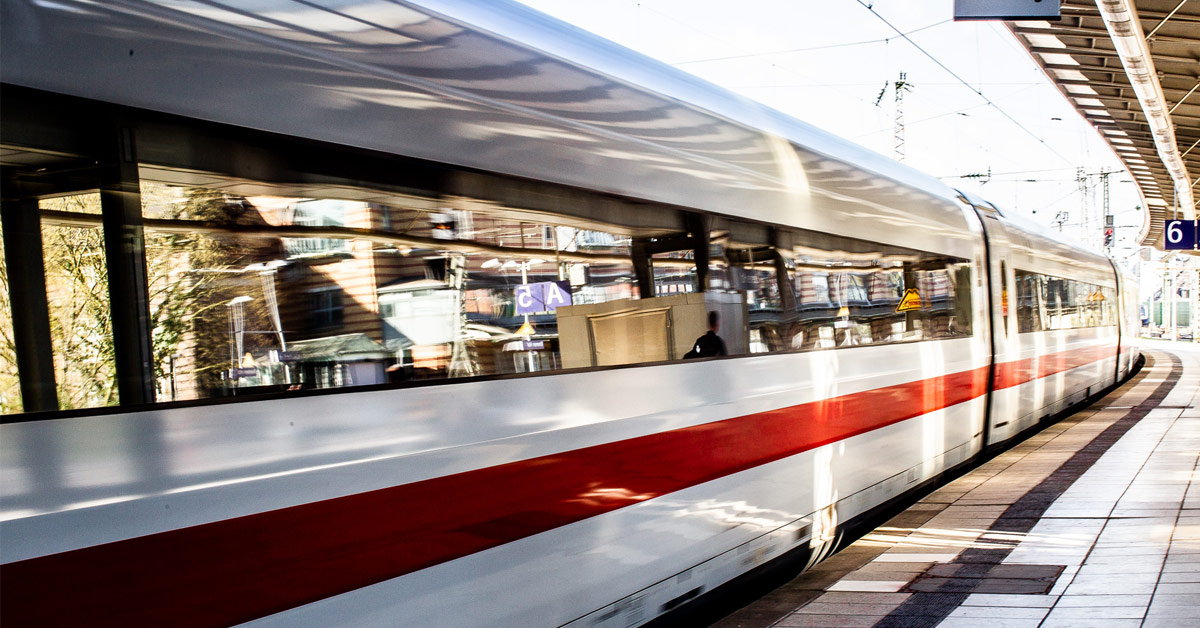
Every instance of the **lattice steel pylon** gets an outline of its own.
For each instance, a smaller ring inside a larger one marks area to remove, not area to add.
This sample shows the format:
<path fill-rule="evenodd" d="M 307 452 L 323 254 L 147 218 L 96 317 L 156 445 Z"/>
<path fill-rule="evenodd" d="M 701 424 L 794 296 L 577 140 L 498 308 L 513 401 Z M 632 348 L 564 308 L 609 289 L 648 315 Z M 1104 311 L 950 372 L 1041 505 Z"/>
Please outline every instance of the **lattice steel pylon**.
<path fill-rule="evenodd" d="M 464 255 L 459 254 L 450 256 L 448 261 L 450 277 L 450 287 L 456 293 L 455 301 L 457 314 L 452 335 L 453 340 L 448 377 L 467 377 L 477 374 L 477 358 L 474 345 L 467 337 L 467 314 L 465 306 L 465 289 L 467 272 L 466 267 L 466 259 Z"/>
<path fill-rule="evenodd" d="M 893 87 L 894 95 L 894 156 L 898 161 L 905 162 L 905 127 L 903 109 L 903 103 L 904 93 L 913 90 L 913 85 L 907 81 L 907 72 L 900 72 L 898 80 L 893 83 L 885 83 L 876 101 L 876 107 L 880 104 L 889 87 Z"/>
<path fill-rule="evenodd" d="M 905 130 L 903 110 L 903 96 L 906 91 L 911 91 L 912 87 L 906 80 L 906 72 L 900 72 L 899 80 L 894 83 L 895 101 L 894 152 L 898 161 L 905 162 Z"/>

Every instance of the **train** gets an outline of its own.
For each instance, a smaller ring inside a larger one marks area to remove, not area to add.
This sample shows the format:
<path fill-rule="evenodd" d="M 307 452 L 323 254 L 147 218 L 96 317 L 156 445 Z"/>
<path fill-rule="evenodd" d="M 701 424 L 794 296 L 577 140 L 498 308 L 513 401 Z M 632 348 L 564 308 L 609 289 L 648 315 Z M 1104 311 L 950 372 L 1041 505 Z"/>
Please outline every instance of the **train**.
<path fill-rule="evenodd" d="M 224 626 L 635 626 L 672 616 L 724 585 L 786 561 L 804 568 L 828 557 L 853 527 L 1129 377 L 1138 364 L 1136 287 L 1113 262 L 1026 222 L 1015 213 L 788 116 L 513 2 L 452 0 L 267 0 L 251 3 L 145 0 L 0 2 L 5 261 L 5 412 L 0 426 L 0 617 L 5 625 Z M 728 355 L 683 359 L 711 322 Z"/>

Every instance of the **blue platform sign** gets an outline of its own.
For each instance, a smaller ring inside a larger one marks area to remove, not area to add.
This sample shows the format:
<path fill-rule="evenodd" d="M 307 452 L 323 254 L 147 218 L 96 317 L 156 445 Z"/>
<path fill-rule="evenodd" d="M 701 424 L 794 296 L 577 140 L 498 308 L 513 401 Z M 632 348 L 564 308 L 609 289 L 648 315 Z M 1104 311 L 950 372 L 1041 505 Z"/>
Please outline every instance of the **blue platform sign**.
<path fill-rule="evenodd" d="M 1061 0 L 954 0 L 954 17 L 955 21 L 980 20 L 1047 20 L 1056 21 L 1061 19 Z"/>
<path fill-rule="evenodd" d="M 555 311 L 558 306 L 568 306 L 573 304 L 569 281 L 552 281 L 520 285 L 516 286 L 516 314 L 521 315 Z"/>
<path fill-rule="evenodd" d="M 1164 250 L 1193 250 L 1197 248 L 1198 238 L 1198 230 L 1200 230 L 1200 221 L 1169 220 L 1164 222 Z"/>

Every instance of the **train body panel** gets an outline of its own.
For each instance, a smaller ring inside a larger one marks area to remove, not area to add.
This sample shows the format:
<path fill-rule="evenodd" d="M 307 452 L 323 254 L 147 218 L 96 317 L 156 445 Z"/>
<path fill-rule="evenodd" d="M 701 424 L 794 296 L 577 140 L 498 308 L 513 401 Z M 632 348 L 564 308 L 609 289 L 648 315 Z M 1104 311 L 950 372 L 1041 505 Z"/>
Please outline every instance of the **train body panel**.
<path fill-rule="evenodd" d="M 6 186 L 53 227 L 95 229 L 100 219 L 38 205 L 44 199 L 95 189 L 72 178 L 106 158 L 96 137 L 118 127 L 136 131 L 133 183 L 143 183 L 145 229 L 155 237 L 197 236 L 241 247 L 235 260 L 192 267 L 173 257 L 172 273 L 236 273 L 238 281 L 209 305 L 231 324 L 219 334 L 216 393 L 257 396 L 7 417 L 0 427 L 0 556 L 5 623 L 105 620 L 114 625 L 639 625 L 775 558 L 798 551 L 812 564 L 828 556 L 850 521 L 927 483 L 1130 373 L 1136 358 L 1137 301 L 1106 259 L 1059 241 L 923 174 L 676 70 L 507 2 L 260 3 L 253 10 L 136 0 L 97 3 L 1 3 Z M 372 282 L 358 317 L 391 320 L 383 309 L 454 301 L 453 341 L 413 341 L 428 329 L 407 320 L 362 333 L 354 352 L 388 354 L 328 376 L 328 345 L 352 342 L 322 327 L 287 329 L 277 308 L 273 330 L 236 328 L 234 304 L 274 301 L 292 276 L 301 308 L 334 310 L 313 281 L 378 254 L 391 279 Z M 709 307 L 720 307 L 734 355 L 691 362 L 666 330 L 697 328 Z M 339 391 L 239 386 L 268 360 L 275 371 L 338 387 L 362 375 L 374 388 Z M 535 284 L 554 284 L 578 297 L 578 319 L 507 303 Z M 661 356 L 610 361 L 598 339 L 610 317 L 630 314 L 618 349 L 642 357 L 661 341 Z M 153 202 L 181 208 L 195 197 L 236 215 L 227 223 L 145 210 Z M 460 370 L 468 326 L 473 350 L 495 349 L 494 371 Z M 244 345 L 246 333 L 264 333 L 281 345 L 256 354 Z M 685 284 L 716 295 L 692 310 Z M 367 217 L 330 224 L 334 205 Z M 61 180 L 40 174 L 65 159 Z M 458 237 L 474 224 L 489 236 Z M 579 369 L 558 361 L 574 350 Z M 317 358 L 301 366 L 304 343 Z M 588 326 L 569 342 L 569 325 Z"/>
<path fill-rule="evenodd" d="M 1115 266 L 1117 283 L 1119 315 L 1119 349 L 1117 369 L 1117 380 L 1123 380 L 1132 370 L 1140 353 L 1138 349 L 1138 339 L 1141 331 L 1136 278 L 1128 273 L 1121 270 Z"/>
<path fill-rule="evenodd" d="M 804 452 L 649 500 L 557 528 L 516 534 L 495 561 L 496 548 L 452 558 L 451 573 L 482 573 L 442 592 L 449 597 L 456 587 L 472 590 L 476 578 L 540 583 L 552 600 L 587 600 L 639 582 L 639 589 L 688 569 L 718 547 L 722 553 L 772 531 L 831 508 L 849 518 L 970 457 L 981 448 L 985 355 L 980 342 L 968 339 L 928 345 L 871 347 L 690 365 L 686 368 L 650 367 L 614 371 L 475 384 L 505 384 L 507 394 L 559 399 L 559 406 L 532 408 L 524 419 L 504 405 L 504 415 L 486 413 L 454 422 L 455 406 L 479 409 L 466 390 L 415 403 L 412 394 L 438 389 L 377 393 L 382 402 L 364 400 L 351 411 L 310 406 L 303 414 L 273 407 L 266 426 L 246 432 L 256 413 L 244 403 L 216 408 L 240 409 L 236 422 L 218 414 L 205 421 L 181 413 L 161 435 L 165 445 L 155 463 L 176 471 L 150 475 L 145 483 L 129 476 L 132 468 L 148 468 L 149 460 L 129 460 L 130 447 L 115 443 L 89 461 L 73 456 L 73 477 L 91 479 L 88 504 L 44 504 L 40 516 L 15 518 L 0 524 L 6 537 L 24 539 L 6 548 L 6 563 L 124 540 L 132 563 L 145 536 L 158 534 L 170 546 L 170 530 L 209 526 L 269 510 L 289 509 L 442 476 L 475 472 L 486 476 L 470 485 L 478 490 L 503 492 L 511 485 L 534 492 L 511 517 L 528 517 L 558 508 L 552 492 L 540 497 L 531 486 L 553 485 L 534 463 L 507 478 L 496 469 L 521 460 L 568 458 L 586 447 L 621 441 L 622 456 L 641 459 L 664 447 L 646 442 L 656 436 L 733 420 L 746 424 L 728 445 L 757 439 L 747 418 L 802 406 L 787 447 Z M 913 418 L 890 414 L 874 400 L 856 406 L 845 399 L 913 384 L 927 391 L 923 407 L 951 403 L 937 375 L 974 374 L 975 397 Z M 410 602 L 393 587 L 422 589 L 440 580 L 422 570 L 381 587 L 396 601 L 390 612 L 420 620 L 423 612 L 463 612 L 464 626 L 478 608 L 433 597 Z M 407 408 L 427 406 L 433 416 L 442 417 L 441 430 L 413 422 L 408 428 L 426 438 L 397 437 L 401 429 L 391 427 L 397 455 L 353 446 L 380 442 L 368 425 L 396 423 L 382 411 L 401 403 Z M 626 413 L 644 408 L 647 415 L 621 419 L 603 417 L 591 426 L 527 431 L 529 423 L 553 423 L 557 407 L 582 407 Z M 6 441 L 18 448 L 48 430 L 82 431 L 69 420 L 6 425 Z M 48 499 L 74 491 L 19 482 L 10 474 L 5 508 L 29 503 L 19 489 L 42 490 Z M 572 583 L 591 593 L 557 597 L 554 582 L 581 560 L 592 564 Z M 134 431 L 118 426 L 131 415 L 86 418 L 91 434 Z M 461 506 L 488 519 L 495 500 L 476 494 L 460 494 Z M 524 434 L 471 444 L 474 435 L 505 427 Z M 731 523 L 713 515 L 712 501 L 739 504 Z M 664 407 L 661 390 L 681 392 L 691 389 L 696 402 L 688 408 L 676 393 Z M 280 525 L 276 544 L 305 546 L 306 539 L 289 537 L 289 525 Z M 404 504 L 414 512 L 434 512 L 446 507 L 436 502 L 414 501 Z M 277 460 L 270 468 L 248 455 L 247 444 Z M 340 600 L 307 607 L 300 616 L 330 608 L 346 609 Z M 671 459 L 638 473 L 669 475 Z M 830 399 L 840 399 L 841 413 L 815 407 Z M 586 388 L 564 385 L 559 378 L 587 378 Z M 870 430 L 827 445 L 813 446 L 831 437 Z M 447 424 L 463 428 L 454 437 L 438 436 Z M 550 602 L 521 612 L 542 613 L 555 607 Z M 564 533 L 574 539 L 565 555 L 559 540 Z M 775 556 L 799 541 L 794 538 L 768 553 Z M 452 529 L 461 522 L 442 520 L 428 525 Z M 207 555 L 216 570 L 230 557 Z M 595 608 L 576 605 L 563 612 L 583 614 Z M 248 565 L 225 565 L 224 571 L 244 572 Z M 894 442 L 922 443 L 922 447 L 896 448 Z M 829 520 L 817 539 L 837 528 Z M 318 547 L 306 559 L 321 564 Z M 891 373 L 871 365 L 897 364 Z M 754 512 L 754 526 L 738 522 Z M 643 557 L 632 566 L 624 562 L 630 555 Z M 602 400 L 620 397 L 623 403 L 606 405 Z M 170 477 L 173 486 L 153 485 Z M 521 384 L 544 388 L 523 392 Z M 736 457 L 723 465 L 746 464 Z M 357 516 L 384 516 L 358 510 Z M 143 578 L 165 578 L 146 571 Z"/>
<path fill-rule="evenodd" d="M 706 593 L 735 575 L 798 548 L 823 559 L 836 537 L 839 524 L 967 459 L 981 446 L 976 419 L 983 411 L 983 400 L 975 400 L 638 504 L 349 593 L 266 618 L 253 625 L 273 626 L 329 624 L 372 625 L 391 620 L 414 625 L 442 623 L 458 626 L 521 625 L 559 625 L 581 617 L 578 625 L 606 625 L 597 619 L 611 614 L 616 626 L 639 613 L 648 618 L 658 614 L 662 606 L 698 588 Z M 916 462 L 925 452 L 895 452 L 894 443 L 923 439 L 931 443 L 962 442 Z M 499 606 L 479 606 L 478 598 L 501 600 Z M 514 583 L 520 583 L 519 601 L 513 599 Z M 877 460 L 877 465 L 863 466 L 862 459 Z"/>
<path fill-rule="evenodd" d="M 896 345 L 774 356 L 712 364 L 686 364 L 457 384 L 450 389 L 432 387 L 356 394 L 352 409 L 338 396 L 288 399 L 5 425 L 4 468 L 4 533 L 27 540 L 27 545 L 5 544 L 2 558 L 6 562 L 328 499 L 619 441 L 883 389 L 939 375 L 977 370 L 987 363 L 981 342 L 969 340 L 945 341 L 935 348 Z M 80 443 L 55 457 L 35 457 L 38 442 L 66 442 L 80 438 Z M 160 510 L 170 511 L 150 520 L 137 514 Z M 892 369 L 868 368 L 880 364 L 894 364 Z"/>
<path fill-rule="evenodd" d="M 1112 384 L 1116 361 L 1116 336 L 1106 330 L 1094 330 L 1029 333 L 1022 335 L 1020 357 L 1017 361 L 997 365 L 996 394 L 1008 394 L 1010 399 L 1015 397 L 1017 409 L 1005 426 L 1002 421 L 992 423 L 993 440 L 1000 442 L 1036 425 L 1042 420 L 1085 399 L 1092 393 Z"/>

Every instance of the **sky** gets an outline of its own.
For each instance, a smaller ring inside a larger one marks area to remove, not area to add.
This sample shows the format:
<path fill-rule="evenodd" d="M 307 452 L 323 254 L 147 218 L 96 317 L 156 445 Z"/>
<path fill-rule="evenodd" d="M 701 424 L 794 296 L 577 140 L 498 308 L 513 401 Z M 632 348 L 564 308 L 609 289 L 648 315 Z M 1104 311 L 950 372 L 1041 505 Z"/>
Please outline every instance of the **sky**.
<path fill-rule="evenodd" d="M 952 0 L 546 0 L 521 0 L 524 4 L 712 82 L 888 156 L 894 156 L 895 83 L 904 71 L 909 88 L 903 94 L 906 163 L 1056 230 L 1055 218 L 1066 218 L 1062 230 L 1085 244 L 1084 205 L 1090 216 L 1089 234 L 1098 246 L 1102 217 L 1102 171 L 1109 171 L 1110 206 L 1117 228 L 1116 258 L 1131 254 L 1142 222 L 1136 186 L 1099 133 L 1075 111 L 1001 22 L 953 22 Z M 1076 177 L 1078 167 L 1086 174 L 1085 193 Z"/>

